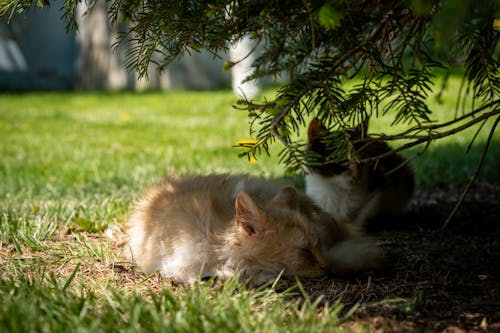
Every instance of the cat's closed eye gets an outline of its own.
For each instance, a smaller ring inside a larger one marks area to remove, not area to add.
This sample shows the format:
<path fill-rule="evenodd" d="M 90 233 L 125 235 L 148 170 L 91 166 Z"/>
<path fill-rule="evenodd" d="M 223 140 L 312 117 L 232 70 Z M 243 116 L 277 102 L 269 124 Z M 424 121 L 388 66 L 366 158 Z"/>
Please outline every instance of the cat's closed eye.
<path fill-rule="evenodd" d="M 316 257 L 313 252 L 309 248 L 305 247 L 301 248 L 299 248 L 299 251 L 301 258 L 310 263 L 316 263 L 317 261 Z"/>
<path fill-rule="evenodd" d="M 303 274 L 311 276 L 320 276 L 325 275 L 326 271 L 324 266 L 320 264 L 320 262 L 315 254 L 314 254 L 312 249 L 305 247 L 301 247 L 296 249 L 296 266 L 297 271 L 303 272 Z"/>

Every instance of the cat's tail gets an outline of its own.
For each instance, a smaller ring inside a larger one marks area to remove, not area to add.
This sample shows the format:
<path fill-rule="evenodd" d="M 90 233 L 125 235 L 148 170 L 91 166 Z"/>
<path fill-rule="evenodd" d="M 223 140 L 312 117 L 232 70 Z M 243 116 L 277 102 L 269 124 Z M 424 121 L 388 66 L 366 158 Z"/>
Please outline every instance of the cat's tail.
<path fill-rule="evenodd" d="M 335 275 L 348 275 L 380 269 L 382 265 L 382 251 L 371 239 L 363 237 L 345 240 L 335 244 L 324 253 L 328 263 L 328 273 Z"/>

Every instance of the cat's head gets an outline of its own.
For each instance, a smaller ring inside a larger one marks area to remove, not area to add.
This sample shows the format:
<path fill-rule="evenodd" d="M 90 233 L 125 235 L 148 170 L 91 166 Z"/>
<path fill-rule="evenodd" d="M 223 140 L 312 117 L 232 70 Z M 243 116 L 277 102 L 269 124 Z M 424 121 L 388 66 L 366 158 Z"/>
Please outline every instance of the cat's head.
<path fill-rule="evenodd" d="M 378 262 L 380 253 L 370 241 L 364 238 L 351 226 L 335 222 L 331 216 L 319 208 L 305 195 L 290 187 L 285 187 L 268 203 L 260 208 L 249 195 L 244 192 L 239 193 L 235 201 L 237 234 L 233 253 L 242 263 L 242 268 L 249 276 L 257 275 L 256 281 L 262 282 L 275 276 L 282 271 L 289 276 L 318 277 L 333 274 L 348 274 L 373 269 Z"/>
<path fill-rule="evenodd" d="M 309 166 L 312 173 L 320 175 L 324 177 L 334 177 L 337 179 L 343 179 L 349 183 L 356 182 L 360 182 L 367 185 L 369 189 L 383 188 L 387 186 L 388 179 L 384 174 L 389 173 L 399 167 L 405 161 L 399 154 L 391 154 L 376 161 L 361 163 L 360 160 L 385 154 L 391 150 L 390 146 L 383 141 L 371 139 L 367 134 L 368 128 L 368 118 L 357 126 L 342 132 L 329 131 L 318 119 L 314 119 L 310 122 L 308 130 L 308 141 L 307 150 L 310 161 Z M 345 138 L 346 134 L 352 144 L 344 150 L 350 152 L 350 156 L 334 156 L 334 153 L 336 145 L 345 143 Z M 412 172 L 405 172 L 409 174 Z"/>
<path fill-rule="evenodd" d="M 353 178 L 358 177 L 359 169 L 357 163 L 346 155 L 338 156 L 334 155 L 335 150 L 339 144 L 346 144 L 344 136 L 348 136 L 351 141 L 355 141 L 366 137 L 368 126 L 368 120 L 366 120 L 354 128 L 348 129 L 345 133 L 329 131 L 318 119 L 314 118 L 310 123 L 308 129 L 308 141 L 307 150 L 310 162 L 309 167 L 315 173 L 328 177 L 332 177 L 338 175 L 346 175 Z M 346 151 L 353 151 L 352 147 L 346 147 Z M 358 148 L 355 144 L 354 149 Z"/>
<path fill-rule="evenodd" d="M 380 155 L 390 151 L 390 147 L 385 142 L 369 139 L 367 134 L 368 128 L 368 118 L 353 128 L 348 129 L 344 132 L 336 131 L 330 131 L 316 118 L 310 122 L 308 130 L 308 138 L 307 153 L 309 160 L 309 167 L 312 173 L 318 174 L 324 177 L 334 177 L 339 176 L 350 181 L 376 183 L 374 186 L 383 181 L 382 172 L 388 161 L 391 166 L 399 162 L 400 164 L 400 159 L 392 157 L 385 158 L 383 163 L 360 163 L 359 160 Z M 343 149 L 349 153 L 339 156 L 335 154 L 335 149 L 341 144 L 348 145 Z M 349 139 L 349 145 L 346 140 L 346 135 Z"/>

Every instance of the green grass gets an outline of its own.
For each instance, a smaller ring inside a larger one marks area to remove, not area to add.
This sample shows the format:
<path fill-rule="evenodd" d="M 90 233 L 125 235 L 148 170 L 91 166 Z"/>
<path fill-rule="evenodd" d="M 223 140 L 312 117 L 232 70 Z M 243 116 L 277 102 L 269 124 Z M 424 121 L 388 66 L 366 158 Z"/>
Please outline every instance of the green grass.
<path fill-rule="evenodd" d="M 291 292 L 277 292 L 272 289 L 254 290 L 239 286 L 234 280 L 224 284 L 201 283 L 190 289 L 173 287 L 155 277 L 144 277 L 125 263 L 120 263 L 113 242 L 104 237 L 102 231 L 112 225 L 121 226 L 132 202 L 146 186 L 158 180 L 166 173 L 244 172 L 267 177 L 278 177 L 283 174 L 275 159 L 262 159 L 253 165 L 237 157 L 237 150 L 231 146 L 238 140 L 248 138 L 246 114 L 231 108 L 234 99 L 230 91 L 204 93 L 200 92 L 156 93 L 36 93 L 17 95 L 1 95 L 0 134 L 0 297 L 0 332 L 91 332 L 142 331 L 184 332 L 287 331 L 308 332 L 312 329 L 318 332 L 329 331 L 342 320 L 339 303 L 319 309 L 316 302 L 290 300 Z"/>
<path fill-rule="evenodd" d="M 286 296 L 290 296 L 290 292 L 275 293 L 272 289 L 250 290 L 243 289 L 233 280 L 228 281 L 223 287 L 209 287 L 205 284 L 197 284 L 188 290 L 165 287 L 158 291 L 150 291 L 141 294 L 136 290 L 128 292 L 109 288 L 96 288 L 96 290 L 80 286 L 80 290 L 70 287 L 67 281 L 62 281 L 51 275 L 42 279 L 32 279 L 0 280 L 0 290 L 12 290 L 2 293 L 2 307 L 0 311 L 0 327 L 7 332 L 187 332 L 278 332 L 282 331 L 305 332 L 317 331 L 322 332 L 329 332 L 346 318 L 339 313 L 342 308 L 339 304 L 319 310 L 318 303 L 286 300 Z"/>
<path fill-rule="evenodd" d="M 0 332 L 71 332 L 162 331 L 273 332 L 278 331 L 331 332 L 345 319 L 346 311 L 340 304 L 320 306 L 304 297 L 290 297 L 291 292 L 278 292 L 271 288 L 254 290 L 243 287 L 232 281 L 223 284 L 201 283 L 189 289 L 172 286 L 154 277 L 144 277 L 119 260 L 114 243 L 102 234 L 110 226 L 122 226 L 131 204 L 149 184 L 159 180 L 165 174 L 207 173 L 220 172 L 247 173 L 264 177 L 283 177 L 283 172 L 275 154 L 281 147 L 273 148 L 273 158 L 261 157 L 255 165 L 237 157 L 238 149 L 231 146 L 239 140 L 248 138 L 248 120 L 245 113 L 233 109 L 234 97 L 230 91 L 214 92 L 134 93 L 52 93 L 0 94 Z M 421 157 L 412 161 L 420 186 L 438 183 L 463 183 L 474 170 L 487 134 L 481 133 L 468 156 L 462 154 L 473 134 L 473 130 L 463 135 L 447 139 L 434 145 Z M 499 145 L 494 143 L 481 177 L 487 180 L 499 180 Z M 445 104 L 433 105 L 443 117 L 453 112 L 454 101 L 445 95 Z M 373 130 L 390 128 L 387 122 L 375 122 Z M 301 294 L 299 287 L 294 293 Z"/>

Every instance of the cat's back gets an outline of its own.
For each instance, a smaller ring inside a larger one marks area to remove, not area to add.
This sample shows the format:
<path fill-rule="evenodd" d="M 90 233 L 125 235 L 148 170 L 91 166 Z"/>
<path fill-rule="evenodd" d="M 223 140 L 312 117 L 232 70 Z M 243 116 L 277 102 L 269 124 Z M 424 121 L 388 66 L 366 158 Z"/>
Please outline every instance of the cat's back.
<path fill-rule="evenodd" d="M 204 221 L 203 217 L 207 217 L 207 221 L 214 220 L 225 220 L 234 215 L 234 199 L 238 191 L 238 187 L 245 183 L 247 177 L 243 176 L 219 175 L 210 175 L 208 176 L 186 176 L 178 178 L 170 177 L 165 178 L 162 182 L 150 188 L 142 201 L 139 205 L 144 205 L 148 207 L 149 213 L 153 219 L 162 221 L 171 220 L 173 216 L 188 216 L 199 217 L 198 221 Z"/>
<path fill-rule="evenodd" d="M 210 275 L 220 262 L 216 251 L 224 242 L 224 235 L 235 227 L 235 201 L 239 192 L 244 191 L 258 204 L 262 205 L 276 193 L 279 188 L 262 180 L 253 179 L 244 175 L 223 175 L 193 176 L 185 176 L 178 178 L 167 177 L 161 182 L 149 188 L 135 206 L 128 220 L 128 232 L 129 240 L 125 249 L 125 255 L 135 262 L 148 274 L 158 270 L 164 275 L 173 277 L 182 281 L 194 278 L 205 264 L 205 273 Z"/>
<path fill-rule="evenodd" d="M 180 220 L 184 223 L 193 224 L 198 224 L 200 228 L 216 228 L 223 227 L 233 219 L 235 211 L 234 204 L 237 194 L 241 191 L 245 191 L 258 203 L 266 203 L 276 194 L 279 188 L 277 184 L 252 178 L 246 175 L 238 175 L 221 174 L 217 175 L 196 176 L 168 177 L 158 184 L 151 187 L 136 205 L 132 223 L 140 224 L 147 230 L 154 228 L 168 228 L 167 221 Z"/>
<path fill-rule="evenodd" d="M 235 198 L 240 191 L 245 191 L 255 200 L 260 203 L 268 201 L 277 193 L 282 184 L 276 181 L 271 181 L 253 178 L 247 175 L 215 174 L 217 175 L 186 176 L 179 178 L 165 178 L 163 182 L 159 184 L 156 190 L 163 196 L 170 199 L 175 199 L 177 206 L 182 200 L 187 201 L 208 202 L 216 206 L 216 208 L 228 208 L 224 203 L 229 203 L 233 208 Z"/>
<path fill-rule="evenodd" d="M 211 246 L 219 241 L 215 235 L 219 234 L 232 224 L 235 212 L 234 201 L 240 183 L 244 184 L 247 178 L 243 176 L 239 177 L 226 175 L 214 175 L 210 176 L 187 176 L 178 178 L 168 177 L 161 182 L 149 188 L 139 201 L 135 205 L 128 221 L 128 234 L 129 240 L 125 250 L 125 255 L 138 264 L 147 274 L 159 269 L 165 275 L 177 277 L 182 280 L 187 276 L 198 273 L 203 262 L 208 263 L 216 259 L 210 251 Z"/>

